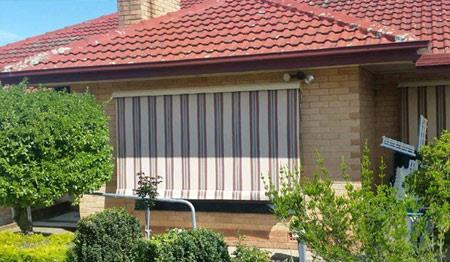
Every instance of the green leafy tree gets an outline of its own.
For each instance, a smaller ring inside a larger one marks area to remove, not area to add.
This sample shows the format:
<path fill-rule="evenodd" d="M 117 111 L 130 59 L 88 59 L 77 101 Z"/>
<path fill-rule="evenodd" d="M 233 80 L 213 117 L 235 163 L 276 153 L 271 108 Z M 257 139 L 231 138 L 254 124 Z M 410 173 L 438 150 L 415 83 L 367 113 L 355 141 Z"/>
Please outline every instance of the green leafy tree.
<path fill-rule="evenodd" d="M 305 241 L 312 251 L 314 256 L 329 261 L 434 261 L 431 249 L 425 245 L 430 245 L 429 239 L 424 226 L 423 219 L 419 218 L 418 225 L 410 237 L 406 220 L 406 212 L 408 208 L 414 208 L 414 202 L 408 199 L 404 200 L 398 200 L 394 189 L 386 185 L 374 185 L 374 177 L 376 172 L 370 168 L 369 154 L 367 146 L 361 162 L 361 187 L 355 187 L 350 181 L 345 186 L 346 192 L 339 194 L 333 189 L 333 181 L 319 154 L 317 158 L 317 169 L 309 180 L 301 178 L 302 171 L 283 169 L 281 173 L 280 189 L 276 189 L 269 179 L 266 184 L 267 194 L 274 206 L 274 212 L 280 220 L 288 222 L 291 232 L 297 236 L 299 240 Z M 348 181 L 347 163 L 343 161 L 341 167 L 342 176 Z M 384 163 L 378 173 L 380 178 L 384 178 Z"/>
<path fill-rule="evenodd" d="M 27 207 L 44 207 L 52 205 L 56 200 L 66 194 L 73 195 L 77 200 L 82 194 L 96 190 L 110 179 L 113 169 L 112 155 L 108 127 L 108 120 L 103 111 L 103 107 L 97 103 L 92 95 L 86 94 L 72 94 L 41 88 L 28 88 L 24 83 L 16 86 L 0 87 L 0 206 L 12 206 L 15 211 L 15 220 L 24 233 L 32 233 L 32 225 L 28 218 Z"/>

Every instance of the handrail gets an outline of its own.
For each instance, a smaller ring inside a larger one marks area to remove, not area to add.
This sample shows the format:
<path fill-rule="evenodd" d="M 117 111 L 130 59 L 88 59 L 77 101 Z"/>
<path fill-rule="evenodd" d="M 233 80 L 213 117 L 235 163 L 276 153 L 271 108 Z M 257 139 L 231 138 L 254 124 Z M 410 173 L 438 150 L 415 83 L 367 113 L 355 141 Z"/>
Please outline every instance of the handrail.
<path fill-rule="evenodd" d="M 160 202 L 172 203 L 176 203 L 183 204 L 188 206 L 191 212 L 192 224 L 192 228 L 195 229 L 197 228 L 196 213 L 195 207 L 192 204 L 192 203 L 187 200 L 183 199 L 171 198 L 156 198 L 155 201 Z M 115 198 L 121 198 L 138 200 L 142 200 L 143 198 L 139 196 L 135 195 L 129 195 L 110 193 L 99 192 L 95 192 L 87 195 L 91 195 L 100 196 L 106 197 Z M 150 227 L 150 210 L 147 206 L 146 211 L 146 215 L 145 222 L 146 224 L 145 229 L 146 237 L 149 237 L 151 232 Z"/>
<path fill-rule="evenodd" d="M 154 200 L 158 202 L 175 203 L 184 204 L 188 206 L 190 208 L 191 212 L 192 224 L 192 228 L 195 229 L 197 228 L 196 216 L 196 212 L 195 208 L 192 203 L 184 199 L 180 199 L 174 198 L 173 199 L 167 198 L 157 198 Z"/>

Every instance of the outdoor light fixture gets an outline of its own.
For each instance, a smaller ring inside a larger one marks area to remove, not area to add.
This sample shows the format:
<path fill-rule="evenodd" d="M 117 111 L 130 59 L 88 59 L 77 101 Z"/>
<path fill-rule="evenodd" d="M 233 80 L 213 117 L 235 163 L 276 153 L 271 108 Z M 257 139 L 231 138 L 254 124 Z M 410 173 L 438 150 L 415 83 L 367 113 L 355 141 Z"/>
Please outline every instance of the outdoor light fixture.
<path fill-rule="evenodd" d="M 299 71 L 295 73 L 285 73 L 283 76 L 283 80 L 286 82 L 288 82 L 292 80 L 293 79 L 302 80 L 307 84 L 309 84 L 314 81 L 314 76 L 312 75 L 306 74 L 302 71 Z"/>

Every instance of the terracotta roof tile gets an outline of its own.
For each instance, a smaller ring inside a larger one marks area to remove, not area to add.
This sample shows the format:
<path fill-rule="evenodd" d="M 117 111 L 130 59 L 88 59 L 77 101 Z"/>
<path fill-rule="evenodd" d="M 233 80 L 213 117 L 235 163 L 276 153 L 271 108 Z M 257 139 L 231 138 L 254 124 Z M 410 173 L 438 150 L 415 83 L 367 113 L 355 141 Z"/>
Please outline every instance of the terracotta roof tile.
<path fill-rule="evenodd" d="M 392 43 L 399 41 L 416 40 L 415 36 L 396 28 L 392 28 L 367 20 L 289 0 L 206 0 L 200 5 L 195 5 L 177 12 L 126 27 L 120 30 L 74 42 L 59 52 L 47 52 L 36 59 L 5 68 L 5 71 L 11 71 L 85 67 L 136 63 L 155 63 L 169 61 L 192 60 L 275 53 L 298 52 L 311 50 Z"/>
<path fill-rule="evenodd" d="M 431 49 L 433 53 L 450 53 L 450 0 L 355 0 L 295 0 L 297 1 L 343 13 L 360 18 L 366 18 L 386 26 L 393 27 L 403 30 L 408 31 L 424 40 L 431 40 Z"/>
<path fill-rule="evenodd" d="M 110 14 L 72 26 L 30 38 L 7 45 L 0 47 L 0 67 L 18 62 L 28 57 L 66 45 L 72 42 L 80 40 L 90 36 L 103 34 L 118 28 L 118 18 L 117 14 Z"/>

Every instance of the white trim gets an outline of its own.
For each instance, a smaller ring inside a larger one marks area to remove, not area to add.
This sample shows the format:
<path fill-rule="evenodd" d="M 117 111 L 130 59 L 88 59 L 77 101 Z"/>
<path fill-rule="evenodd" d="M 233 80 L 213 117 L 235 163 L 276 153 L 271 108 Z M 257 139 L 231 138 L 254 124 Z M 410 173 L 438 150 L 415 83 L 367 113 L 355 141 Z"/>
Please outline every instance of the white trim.
<path fill-rule="evenodd" d="M 450 85 L 450 80 L 433 80 L 429 81 L 418 81 L 402 82 L 398 84 L 398 87 L 421 87 L 440 86 L 445 86 Z"/>
<path fill-rule="evenodd" d="M 300 82 L 296 81 L 297 82 L 283 83 L 274 83 L 252 84 L 229 85 L 223 86 L 194 87 L 183 88 L 159 89 L 144 90 L 134 91 L 123 91 L 113 92 L 112 98 L 137 97 L 142 96 L 152 96 L 173 95 L 190 94 L 213 93 L 240 92 L 238 91 L 253 91 L 274 90 L 278 90 L 295 89 L 300 88 Z"/>

